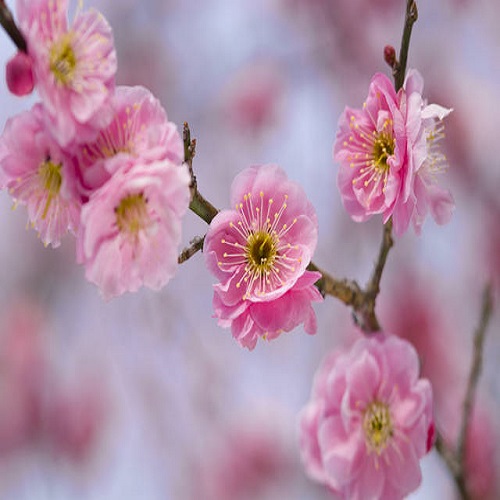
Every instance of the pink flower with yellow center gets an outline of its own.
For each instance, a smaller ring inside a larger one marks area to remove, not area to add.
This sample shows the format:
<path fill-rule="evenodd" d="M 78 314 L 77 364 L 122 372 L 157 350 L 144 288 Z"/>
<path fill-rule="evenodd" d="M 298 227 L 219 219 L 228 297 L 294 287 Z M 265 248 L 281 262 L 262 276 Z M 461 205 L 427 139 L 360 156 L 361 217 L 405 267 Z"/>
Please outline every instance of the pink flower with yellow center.
<path fill-rule="evenodd" d="M 59 246 L 61 237 L 68 231 L 75 233 L 78 227 L 81 201 L 76 189 L 76 177 L 71 157 L 57 145 L 44 126 L 44 108 L 38 103 L 30 111 L 24 112 L 8 120 L 0 140 L 0 186 L 4 189 L 8 189 L 16 204 L 26 205 L 30 223 L 38 232 L 45 245 Z"/>
<path fill-rule="evenodd" d="M 403 89 L 396 94 L 393 85 L 385 75 L 376 74 L 371 81 L 367 99 L 361 110 L 346 108 L 339 120 L 339 128 L 333 150 L 334 158 L 340 165 L 338 176 L 338 185 L 345 209 L 356 222 L 367 221 L 373 214 L 382 214 L 384 224 L 392 217 L 395 234 L 399 236 L 405 232 L 411 221 L 418 234 L 428 211 L 438 224 L 444 224 L 450 219 L 454 206 L 452 195 L 437 185 L 436 176 L 446 169 L 446 158 L 439 150 L 439 142 L 444 137 L 442 120 L 452 111 L 436 104 L 428 105 L 422 97 L 423 79 L 416 70 L 409 70 Z"/>
<path fill-rule="evenodd" d="M 376 74 L 370 84 L 368 97 L 361 110 L 346 108 L 339 120 L 339 129 L 334 146 L 334 158 L 340 165 L 338 176 L 338 184 L 344 206 L 353 219 L 358 222 L 364 221 L 375 214 L 382 214 L 385 223 L 392 214 L 395 204 L 399 197 L 405 193 L 411 174 L 406 167 L 406 139 L 403 116 L 398 107 L 398 100 L 394 87 L 388 78 L 382 74 Z"/>
<path fill-rule="evenodd" d="M 127 156 L 134 159 L 140 158 L 143 162 L 150 162 L 167 159 L 180 166 L 184 158 L 184 153 L 182 140 L 175 124 L 169 121 L 166 113 L 158 100 L 146 88 L 139 86 L 134 87 L 118 86 L 110 102 L 115 112 L 112 121 L 104 128 L 100 130 L 96 138 L 91 142 L 81 145 L 77 151 L 79 172 L 84 193 L 88 193 L 104 184 L 116 170 L 120 168 Z"/>
<path fill-rule="evenodd" d="M 97 285 L 106 300 L 129 291 L 136 291 L 143 285 L 157 291 L 170 280 L 177 268 L 177 254 L 181 236 L 181 219 L 187 210 L 190 199 L 190 177 L 186 165 L 177 165 L 167 160 L 146 164 L 126 158 L 121 167 L 102 187 L 93 192 L 89 200 L 82 208 L 80 229 L 77 241 L 77 259 L 85 265 L 87 279 Z"/>
<path fill-rule="evenodd" d="M 79 7 L 73 22 L 69 27 L 67 18 L 68 0 L 17 0 L 17 10 L 20 28 L 27 40 L 28 52 L 33 61 L 33 70 L 37 89 L 47 110 L 47 124 L 56 139 L 62 146 L 66 146 L 74 140 L 78 142 L 91 139 L 101 127 L 105 125 L 111 117 L 111 108 L 107 105 L 114 88 L 114 80 L 117 64 L 111 28 L 103 16 L 97 11 L 92 9 L 82 13 Z"/>
<path fill-rule="evenodd" d="M 253 349 L 259 337 L 271 339 L 304 323 L 306 331 L 311 334 L 316 332 L 316 321 L 311 302 L 323 300 L 314 285 L 321 275 L 306 270 L 315 249 L 317 241 L 317 221 L 314 209 L 300 186 L 287 178 L 285 172 L 276 165 L 251 166 L 236 177 L 231 188 L 231 202 L 235 209 L 220 212 L 213 220 L 205 239 L 204 251 L 209 269 L 220 281 L 214 288 L 214 309 L 220 325 L 232 328 L 233 335 L 241 345 Z"/>
<path fill-rule="evenodd" d="M 421 479 L 419 461 L 432 447 L 434 436 L 434 427 L 432 413 L 432 390 L 428 380 L 419 378 L 419 362 L 417 353 L 410 343 L 397 337 L 380 333 L 372 337 L 358 340 L 349 351 L 332 353 L 325 361 L 316 374 L 311 400 L 301 413 L 300 422 L 300 439 L 302 458 L 307 472 L 312 478 L 329 486 L 343 498 L 364 500 L 368 498 L 379 499 L 402 499 L 419 486 Z"/>

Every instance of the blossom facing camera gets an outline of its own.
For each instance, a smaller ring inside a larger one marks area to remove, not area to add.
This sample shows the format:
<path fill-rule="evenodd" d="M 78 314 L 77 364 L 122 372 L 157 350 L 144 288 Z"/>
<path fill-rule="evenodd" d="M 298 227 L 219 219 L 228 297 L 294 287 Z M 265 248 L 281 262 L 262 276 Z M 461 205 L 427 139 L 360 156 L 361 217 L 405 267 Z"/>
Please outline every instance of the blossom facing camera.
<path fill-rule="evenodd" d="M 129 291 L 136 291 L 143 285 L 157 291 L 170 280 L 177 268 L 177 254 L 181 236 L 181 223 L 190 201 L 190 177 L 186 165 L 176 165 L 167 160 L 146 164 L 129 160 L 129 165 L 125 164 L 100 188 L 95 191 L 82 209 L 80 229 L 77 240 L 77 260 L 85 265 L 87 279 L 97 285 L 106 300 Z"/>
<path fill-rule="evenodd" d="M 307 333 L 312 334 L 316 332 L 316 318 L 310 302 L 323 300 L 314 284 L 322 275 L 306 270 L 317 244 L 317 218 L 313 207 L 298 184 L 289 180 L 283 170 L 275 164 L 248 167 L 234 179 L 231 189 L 231 203 L 234 209 L 221 211 L 212 221 L 204 243 L 204 251 L 208 268 L 220 281 L 214 285 L 214 310 L 220 326 L 231 327 L 233 336 L 242 346 L 253 349 L 259 337 L 271 340 L 303 323 Z"/>
<path fill-rule="evenodd" d="M 111 109 L 108 102 L 114 90 L 114 79 L 117 67 L 116 55 L 111 28 L 102 14 L 93 9 L 83 12 L 78 8 L 74 19 L 70 26 L 67 18 L 68 0 L 17 0 L 17 10 L 20 28 L 27 41 L 29 55 L 33 62 L 33 74 L 38 91 L 47 110 L 47 124 L 58 143 L 65 147 L 74 141 L 80 142 L 91 139 L 106 123 L 111 117 Z"/>
<path fill-rule="evenodd" d="M 417 353 L 410 343 L 397 337 L 380 333 L 372 337 L 358 340 L 349 351 L 332 353 L 324 362 L 316 374 L 311 400 L 300 415 L 300 441 L 302 460 L 310 477 L 329 486 L 343 498 L 355 499 L 402 499 L 419 486 L 421 479 L 419 460 L 430 450 L 434 439 L 434 427 L 432 413 L 432 390 L 428 379 L 419 378 L 419 365 Z"/>
<path fill-rule="evenodd" d="M 365 221 L 375 214 L 382 214 L 384 224 L 392 217 L 396 236 L 402 235 L 412 222 L 415 232 L 419 234 L 424 220 L 429 211 L 438 225 L 449 221 L 454 207 L 453 199 L 450 193 L 437 185 L 436 175 L 447 169 L 446 159 L 439 149 L 439 142 L 444 137 L 442 120 L 452 111 L 436 104 L 429 104 L 422 98 L 423 80 L 417 70 L 409 70 L 403 87 L 397 94 L 392 83 L 384 74 L 376 74 L 370 84 L 368 96 L 361 109 L 346 108 L 339 120 L 339 127 L 333 149 L 334 160 L 339 163 L 338 186 L 345 209 L 356 222 Z"/>

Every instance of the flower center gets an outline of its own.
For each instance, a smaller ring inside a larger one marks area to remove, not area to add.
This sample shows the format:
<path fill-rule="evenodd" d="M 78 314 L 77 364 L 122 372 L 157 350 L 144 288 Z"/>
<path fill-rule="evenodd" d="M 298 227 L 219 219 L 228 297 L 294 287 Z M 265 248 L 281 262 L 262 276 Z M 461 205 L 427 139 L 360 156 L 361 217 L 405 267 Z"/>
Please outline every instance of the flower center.
<path fill-rule="evenodd" d="M 385 448 L 393 435 L 393 428 L 389 408 L 386 404 L 376 401 L 368 406 L 365 411 L 363 421 L 363 426 L 367 446 L 370 451 L 374 451 L 379 455 Z"/>
<path fill-rule="evenodd" d="M 372 155 L 373 159 L 374 167 L 380 171 L 387 171 L 389 167 L 387 163 L 388 158 L 394 154 L 394 138 L 390 134 L 385 132 L 380 132 L 376 137 L 373 144 L 373 148 Z"/>
<path fill-rule="evenodd" d="M 287 234 L 297 222 L 297 218 L 287 218 L 286 214 L 288 195 L 284 195 L 282 205 L 275 204 L 273 198 L 266 198 L 264 191 L 254 195 L 250 193 L 244 195 L 243 202 L 236 205 L 236 210 L 239 214 L 239 219 L 236 223 L 230 222 L 228 236 L 220 241 L 228 249 L 222 253 L 221 260 L 217 263 L 221 269 L 227 269 L 231 271 L 241 270 L 241 276 L 236 285 L 237 289 L 244 286 L 243 301 L 252 297 L 258 299 L 283 286 L 289 276 L 295 273 L 297 264 L 301 263 L 301 258 L 298 245 L 289 242 Z"/>
<path fill-rule="evenodd" d="M 48 159 L 40 165 L 38 169 L 38 174 L 43 188 L 47 194 L 45 205 L 42 215 L 42 219 L 46 218 L 51 202 L 59 193 L 62 182 L 62 173 L 61 175 L 62 164 L 55 164 L 49 159 Z"/>
<path fill-rule="evenodd" d="M 120 231 L 135 236 L 143 229 L 144 229 L 149 225 L 150 219 L 147 207 L 147 200 L 141 192 L 137 194 L 131 194 L 121 199 L 119 204 L 115 207 L 116 223 Z"/>
<path fill-rule="evenodd" d="M 259 231 L 255 233 L 250 233 L 247 239 L 246 252 L 247 260 L 252 272 L 260 274 L 267 274 L 273 266 L 277 251 L 277 243 L 275 235 L 264 231 Z"/>
<path fill-rule="evenodd" d="M 61 37 L 58 41 L 53 44 L 50 50 L 49 61 L 50 69 L 54 76 L 56 81 L 66 86 L 70 84 L 73 78 L 77 60 L 71 44 L 72 40 L 72 36 L 70 32 Z"/>

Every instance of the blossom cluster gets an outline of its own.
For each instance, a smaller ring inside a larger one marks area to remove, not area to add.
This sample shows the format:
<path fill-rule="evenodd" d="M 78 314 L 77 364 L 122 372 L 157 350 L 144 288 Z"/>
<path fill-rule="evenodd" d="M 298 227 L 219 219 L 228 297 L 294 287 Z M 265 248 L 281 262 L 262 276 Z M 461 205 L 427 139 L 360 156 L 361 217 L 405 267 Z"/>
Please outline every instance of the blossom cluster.
<path fill-rule="evenodd" d="M 144 285 L 157 290 L 166 284 L 175 271 L 181 234 L 181 218 L 188 208 L 190 197 L 190 178 L 184 159 L 182 139 L 159 102 L 145 87 L 114 87 L 117 63 L 111 28 L 101 13 L 93 9 L 86 11 L 78 9 L 72 23 L 68 22 L 68 0 L 17 0 L 17 12 L 19 27 L 27 42 L 27 53 L 18 53 L 7 66 L 7 80 L 12 93 L 23 95 L 36 88 L 41 100 L 31 109 L 9 119 L 0 141 L 0 187 L 9 191 L 16 204 L 26 205 L 30 224 L 36 229 L 45 245 L 58 246 L 63 235 L 69 231 L 77 236 L 77 260 L 85 265 L 87 279 L 98 285 L 105 299 L 135 290 Z"/>
<path fill-rule="evenodd" d="M 446 169 L 446 158 L 439 149 L 439 142 L 444 136 L 443 119 L 453 110 L 434 104 L 427 104 L 423 97 L 423 79 L 417 70 L 409 70 L 403 88 L 396 93 L 394 86 L 387 76 L 378 73 L 372 78 L 367 99 L 361 110 L 347 107 L 339 120 L 339 128 L 333 150 L 334 158 L 340 165 L 338 176 L 338 185 L 345 209 L 356 222 L 367 221 L 373 214 L 382 214 L 384 223 L 392 217 L 395 234 L 402 235 L 412 223 L 416 233 L 420 233 L 423 222 L 429 211 L 437 224 L 444 224 L 448 222 L 455 207 L 451 193 L 438 186 L 436 176 Z"/>

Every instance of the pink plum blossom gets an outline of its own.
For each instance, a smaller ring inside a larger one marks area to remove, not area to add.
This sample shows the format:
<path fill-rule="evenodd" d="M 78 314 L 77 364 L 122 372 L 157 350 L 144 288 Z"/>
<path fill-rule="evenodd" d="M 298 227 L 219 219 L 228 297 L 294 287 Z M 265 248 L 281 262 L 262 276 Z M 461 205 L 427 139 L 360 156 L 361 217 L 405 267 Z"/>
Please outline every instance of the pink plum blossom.
<path fill-rule="evenodd" d="M 453 111 L 436 104 L 427 104 L 422 97 L 424 83 L 421 74 L 416 70 L 410 70 L 407 75 L 401 96 L 401 107 L 406 116 L 406 125 L 408 156 L 408 161 L 414 174 L 409 196 L 398 200 L 398 205 L 404 204 L 406 208 L 402 211 L 408 215 L 402 218 L 395 219 L 395 232 L 400 234 L 405 231 L 408 226 L 410 215 L 416 234 L 420 233 L 422 224 L 429 211 L 436 223 L 441 225 L 447 223 L 450 219 L 455 206 L 451 193 L 438 186 L 436 176 L 444 172 L 447 168 L 446 157 L 439 151 L 439 142 L 444 136 L 444 128 L 442 120 Z"/>
<path fill-rule="evenodd" d="M 317 220 L 314 208 L 299 185 L 289 180 L 283 170 L 276 164 L 248 167 L 234 179 L 231 189 L 231 204 L 235 209 L 221 211 L 213 220 L 205 239 L 204 251 L 208 268 L 221 281 L 214 285 L 214 310 L 220 326 L 231 327 L 233 336 L 243 346 L 253 350 L 259 337 L 273 339 L 303 323 L 307 333 L 312 334 L 316 333 L 316 318 L 311 305 L 311 301 L 321 301 L 322 297 L 313 284 L 322 275 L 306 270 L 317 244 Z"/>
<path fill-rule="evenodd" d="M 59 246 L 61 237 L 68 231 L 75 233 L 78 227 L 81 201 L 76 189 L 74 168 L 71 156 L 59 147 L 44 126 L 44 108 L 38 103 L 31 110 L 22 113 L 8 120 L 0 140 L 0 187 L 8 190 L 15 202 L 27 206 L 29 222 L 38 232 L 41 239 L 45 245 Z"/>
<path fill-rule="evenodd" d="M 418 487 L 421 481 L 419 461 L 429 450 L 433 443 L 434 431 L 432 412 L 432 390 L 428 380 L 419 378 L 419 365 L 417 353 L 409 343 L 397 337 L 380 333 L 375 336 L 358 340 L 349 351 L 334 353 L 328 356 L 316 375 L 311 400 L 301 413 L 300 422 L 300 439 L 302 459 L 310 477 L 327 485 L 342 497 L 351 499 L 382 498 L 386 500 L 403 498 Z"/>
<path fill-rule="evenodd" d="M 6 80 L 9 90 L 15 95 L 21 97 L 29 94 L 34 90 L 33 64 L 31 57 L 24 52 L 20 51 L 6 64 Z"/>
<path fill-rule="evenodd" d="M 375 214 L 382 214 L 384 223 L 393 218 L 395 234 L 399 236 L 405 232 L 411 221 L 417 235 L 429 210 L 438 225 L 449 221 L 454 205 L 451 194 L 436 185 L 435 175 L 446 169 L 446 159 L 439 149 L 439 141 L 444 136 L 442 120 L 452 111 L 435 104 L 427 105 L 422 97 L 423 79 L 416 70 L 410 70 L 403 87 L 397 94 L 391 82 L 385 75 L 376 74 L 371 81 L 368 97 L 361 110 L 346 108 L 339 120 L 339 128 L 334 146 L 334 158 L 340 165 L 338 176 L 338 185 L 345 209 L 356 222 L 363 222 Z"/>
<path fill-rule="evenodd" d="M 190 178 L 186 165 L 175 165 L 167 159 L 146 164 L 140 161 L 135 162 L 126 157 L 123 164 L 103 186 L 94 192 L 82 209 L 80 230 L 77 241 L 77 259 L 86 266 L 86 278 L 100 287 L 103 297 L 108 299 L 128 291 L 135 291 L 142 285 L 157 290 L 164 286 L 174 274 L 177 266 L 177 252 L 181 236 L 181 219 L 188 207 L 190 200 Z"/>
<path fill-rule="evenodd" d="M 169 121 L 165 111 L 158 100 L 146 88 L 139 86 L 134 87 L 118 86 L 111 100 L 114 115 L 110 124 L 101 130 L 94 141 L 81 145 L 77 152 L 78 158 L 79 171 L 84 192 L 88 193 L 102 185 L 121 165 L 125 156 L 139 158 L 145 162 L 167 159 L 180 166 L 184 158 L 183 143 L 175 124 Z"/>
<path fill-rule="evenodd" d="M 111 118 L 110 109 L 107 103 L 114 89 L 114 79 L 117 67 L 116 55 L 111 28 L 103 16 L 97 11 L 92 9 L 84 13 L 78 8 L 72 24 L 68 24 L 67 14 L 68 6 L 67 0 L 18 0 L 17 9 L 20 28 L 27 41 L 29 55 L 32 59 L 36 86 L 44 104 L 47 109 L 47 124 L 57 140 L 63 147 L 74 141 L 89 140 Z"/>
<path fill-rule="evenodd" d="M 339 120 L 339 128 L 334 146 L 334 158 L 340 165 L 338 176 L 338 184 L 344 206 L 355 222 L 365 221 L 374 214 L 382 214 L 384 223 L 392 216 L 396 202 L 400 196 L 408 197 L 412 173 L 409 169 L 406 158 L 407 152 L 404 118 L 398 106 L 398 98 L 392 83 L 384 74 L 376 74 L 370 83 L 368 96 L 361 110 L 346 108 Z"/>

